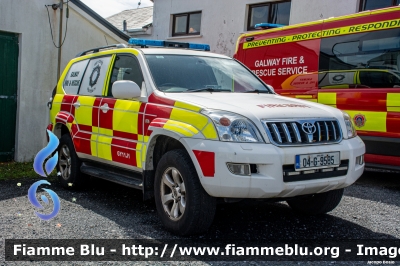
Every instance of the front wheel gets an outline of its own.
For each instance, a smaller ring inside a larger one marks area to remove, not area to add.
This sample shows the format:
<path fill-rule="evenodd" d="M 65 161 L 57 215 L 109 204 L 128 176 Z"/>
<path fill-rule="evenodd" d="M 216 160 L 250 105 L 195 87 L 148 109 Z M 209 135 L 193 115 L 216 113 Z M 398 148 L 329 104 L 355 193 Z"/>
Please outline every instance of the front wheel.
<path fill-rule="evenodd" d="M 155 180 L 155 200 L 158 213 L 166 229 L 174 233 L 182 236 L 203 233 L 211 226 L 215 214 L 216 206 L 216 199 L 208 195 L 202 186 L 194 166 L 187 152 L 183 150 L 173 150 L 164 154 L 157 166 Z"/>
<path fill-rule="evenodd" d="M 326 192 L 304 197 L 299 198 L 287 201 L 288 205 L 296 212 L 309 215 L 324 214 L 331 211 L 337 207 L 341 200 L 343 195 L 344 189 L 339 189 L 337 190 L 333 190 Z"/>

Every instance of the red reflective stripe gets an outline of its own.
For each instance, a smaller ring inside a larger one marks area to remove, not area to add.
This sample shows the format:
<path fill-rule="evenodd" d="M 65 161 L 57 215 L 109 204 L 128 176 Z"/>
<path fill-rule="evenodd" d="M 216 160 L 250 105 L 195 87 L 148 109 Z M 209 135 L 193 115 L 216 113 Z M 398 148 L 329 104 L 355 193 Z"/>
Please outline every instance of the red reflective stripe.
<path fill-rule="evenodd" d="M 101 118 L 99 122 L 99 127 L 102 128 L 109 129 L 113 129 L 113 110 L 115 105 L 116 99 L 107 98 L 103 98 L 103 101 L 101 102 L 101 106 L 104 106 L 106 103 L 110 109 L 106 112 L 103 112 L 100 108 L 100 116 Z"/>
<path fill-rule="evenodd" d="M 120 146 L 123 147 L 132 149 L 136 149 L 137 143 L 135 142 L 125 140 L 114 138 L 113 137 L 111 144 L 114 145 Z"/>
<path fill-rule="evenodd" d="M 142 103 L 139 110 L 138 119 L 138 135 L 143 135 L 143 131 L 144 125 L 143 127 L 144 121 L 144 115 L 146 104 L 147 103 Z"/>
<path fill-rule="evenodd" d="M 388 112 L 387 115 L 386 126 L 388 134 L 389 133 L 397 133 L 399 138 L 400 136 L 400 112 Z"/>
<path fill-rule="evenodd" d="M 136 134 L 130 133 L 114 130 L 113 131 L 113 136 L 116 137 L 117 137 L 130 140 L 138 140 L 138 135 Z"/>
<path fill-rule="evenodd" d="M 63 97 L 60 110 L 63 111 L 70 112 L 71 110 L 71 105 L 75 97 L 75 96 L 68 95 L 64 95 L 64 97 Z"/>
<path fill-rule="evenodd" d="M 199 163 L 202 170 L 204 176 L 207 177 L 214 177 L 215 173 L 215 153 L 213 152 L 201 151 L 197 150 L 193 150 L 194 153 Z"/>
<path fill-rule="evenodd" d="M 149 136 L 148 128 L 153 120 L 157 118 L 162 118 L 169 119 L 170 116 L 173 108 L 171 107 L 164 106 L 153 104 L 147 104 L 146 111 L 145 119 L 149 120 L 150 123 L 144 123 L 144 131 L 146 136 Z"/>
<path fill-rule="evenodd" d="M 94 104 L 93 103 L 92 116 L 92 126 L 97 127 L 99 126 L 99 108 L 102 99 L 100 98 L 96 98 Z"/>
<path fill-rule="evenodd" d="M 89 139 L 74 138 L 74 143 L 76 151 L 79 152 L 91 155 L 91 149 L 90 136 Z"/>
<path fill-rule="evenodd" d="M 149 103 L 152 103 L 165 105 L 174 106 L 175 102 L 176 101 L 172 100 L 158 96 L 153 93 L 149 96 Z"/>
<path fill-rule="evenodd" d="M 400 157 L 390 156 L 379 155 L 371 154 L 365 154 L 365 161 L 366 163 L 370 163 L 386 165 L 391 165 L 400 166 Z"/>
<path fill-rule="evenodd" d="M 113 145 L 111 147 L 112 161 L 113 161 L 129 165 L 133 166 L 137 166 L 136 157 L 136 151 L 120 147 L 117 147 Z M 114 143 L 114 138 L 113 141 Z"/>
<path fill-rule="evenodd" d="M 387 92 L 372 91 L 375 90 L 370 88 L 368 89 L 356 89 L 357 91 L 353 90 L 341 89 L 332 90 L 329 92 L 336 92 L 336 108 L 344 110 L 360 110 L 360 107 L 362 107 L 361 110 L 365 111 L 382 112 L 386 112 L 387 108 L 386 104 Z"/>
<path fill-rule="evenodd" d="M 78 125 L 79 129 L 79 131 L 83 131 L 92 132 L 92 126 L 82 125 Z"/>

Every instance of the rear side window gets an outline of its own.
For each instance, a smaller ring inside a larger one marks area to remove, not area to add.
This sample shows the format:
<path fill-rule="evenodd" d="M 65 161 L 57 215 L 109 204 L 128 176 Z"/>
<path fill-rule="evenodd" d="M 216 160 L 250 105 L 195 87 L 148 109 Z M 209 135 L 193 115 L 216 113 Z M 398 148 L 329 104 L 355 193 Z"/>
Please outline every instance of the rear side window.
<path fill-rule="evenodd" d="M 67 75 L 64 80 L 63 85 L 64 90 L 66 94 L 77 94 L 80 86 L 81 84 L 82 78 L 84 74 L 89 61 L 88 59 L 86 60 L 80 61 L 73 64 L 69 70 Z"/>
<path fill-rule="evenodd" d="M 91 59 L 86 70 L 83 78 L 81 84 L 80 88 L 78 92 L 79 95 L 98 96 L 102 95 L 104 83 L 106 79 L 107 74 L 111 60 L 111 55 L 106 57 L 100 57 Z"/>
<path fill-rule="evenodd" d="M 377 31 L 325 38 L 321 39 L 321 46 L 319 66 L 319 72 L 324 74 L 319 80 L 319 87 L 323 88 L 330 85 L 339 85 L 350 88 L 395 88 L 399 87 L 400 69 L 400 29 L 389 29 Z"/>

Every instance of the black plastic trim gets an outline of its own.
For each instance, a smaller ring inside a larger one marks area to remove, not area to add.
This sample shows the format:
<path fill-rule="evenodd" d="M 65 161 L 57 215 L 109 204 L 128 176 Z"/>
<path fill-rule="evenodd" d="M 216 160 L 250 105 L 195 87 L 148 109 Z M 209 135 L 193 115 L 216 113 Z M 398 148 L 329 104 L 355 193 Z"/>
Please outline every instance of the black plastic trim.
<path fill-rule="evenodd" d="M 364 141 L 366 148 L 366 153 L 368 154 L 372 154 L 390 156 L 395 156 L 400 157 L 400 139 L 396 138 L 373 137 L 369 136 L 360 136 L 363 141 Z"/>

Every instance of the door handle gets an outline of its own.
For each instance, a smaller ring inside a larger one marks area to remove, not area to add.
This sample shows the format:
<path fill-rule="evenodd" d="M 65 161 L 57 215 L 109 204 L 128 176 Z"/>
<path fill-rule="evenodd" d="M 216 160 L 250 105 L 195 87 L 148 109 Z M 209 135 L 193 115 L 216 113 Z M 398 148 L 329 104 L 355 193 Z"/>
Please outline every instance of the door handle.
<path fill-rule="evenodd" d="M 75 102 L 73 105 L 75 108 L 79 108 L 81 105 L 79 101 Z"/>
<path fill-rule="evenodd" d="M 109 107 L 107 103 L 106 103 L 99 108 L 101 109 L 103 113 L 107 113 L 110 108 Z"/>

